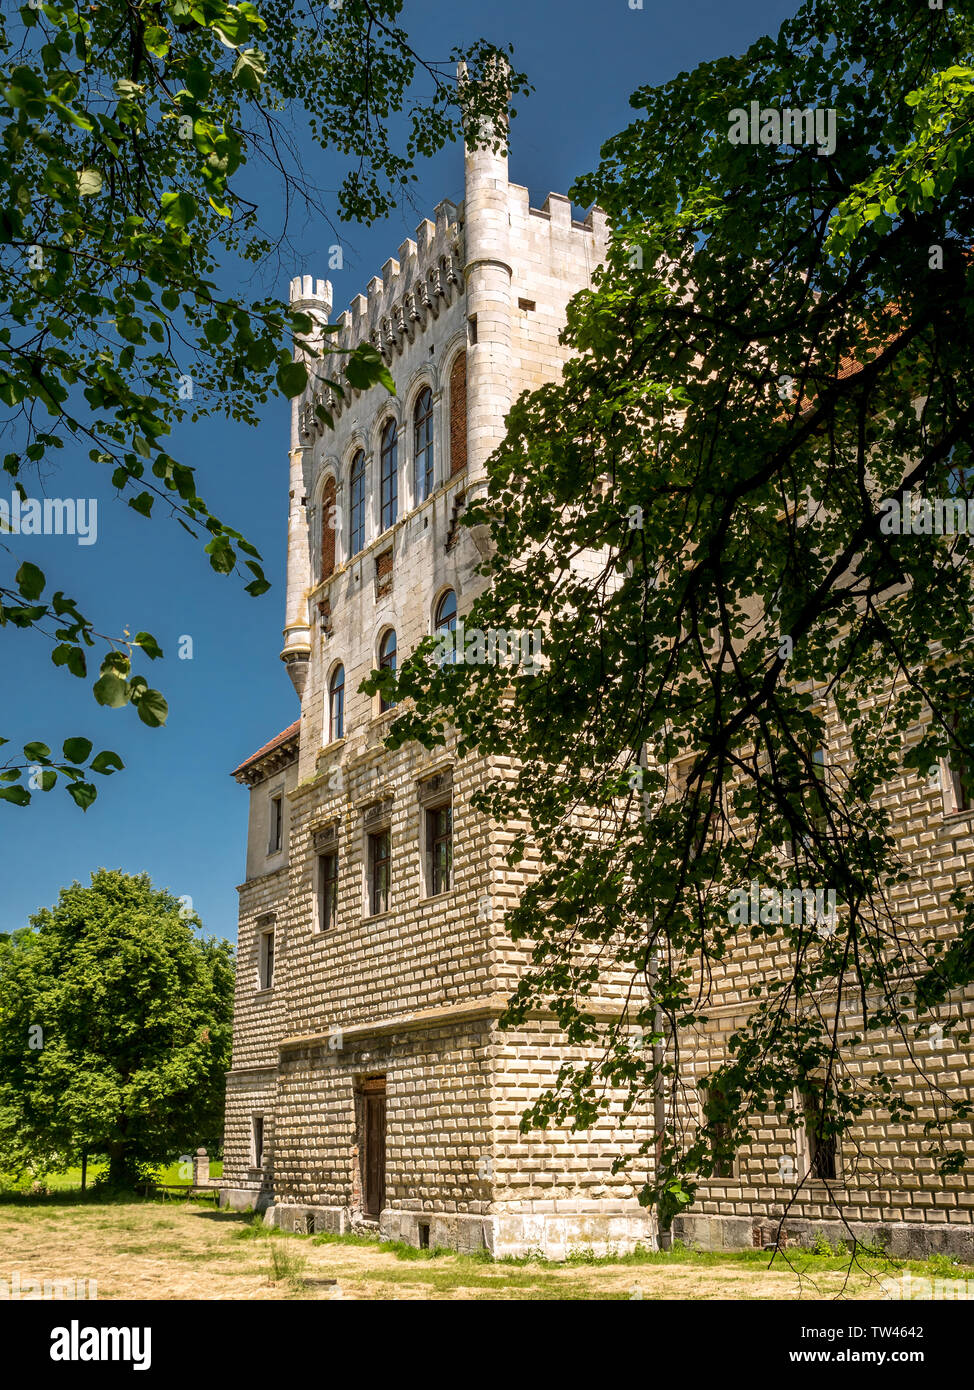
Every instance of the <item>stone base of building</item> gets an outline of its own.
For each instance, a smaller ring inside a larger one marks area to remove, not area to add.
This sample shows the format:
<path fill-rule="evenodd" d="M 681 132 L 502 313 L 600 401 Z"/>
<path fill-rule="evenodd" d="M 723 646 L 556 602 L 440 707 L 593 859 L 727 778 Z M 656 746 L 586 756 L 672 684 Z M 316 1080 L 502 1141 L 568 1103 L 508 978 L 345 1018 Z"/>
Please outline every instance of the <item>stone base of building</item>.
<path fill-rule="evenodd" d="M 854 1236 L 859 1241 L 897 1258 L 923 1259 L 935 1254 L 947 1254 L 967 1263 L 974 1263 L 974 1225 L 942 1223 L 873 1223 L 806 1220 L 788 1217 L 785 1221 L 781 1233 L 783 1247 L 812 1246 L 818 1238 L 825 1238 L 833 1248 Z M 728 1216 L 689 1215 L 675 1218 L 672 1236 L 694 1247 L 705 1250 L 736 1250 L 774 1245 L 779 1238 L 779 1219 L 772 1216 Z"/>
<path fill-rule="evenodd" d="M 612 1213 L 505 1213 L 490 1218 L 494 1223 L 493 1253 L 496 1258 L 536 1254 L 552 1260 L 564 1260 L 574 1252 L 588 1252 L 597 1256 L 624 1255 L 639 1247 L 657 1249 L 655 1221 L 641 1210 Z"/>
<path fill-rule="evenodd" d="M 564 1260 L 574 1251 L 587 1251 L 599 1256 L 629 1253 L 638 1245 L 656 1249 L 655 1229 L 650 1217 L 643 1213 L 514 1213 L 482 1215 L 406 1210 L 388 1207 L 382 1211 L 376 1233 L 384 1239 L 404 1242 L 415 1247 L 444 1248 L 471 1255 L 486 1249 L 496 1258 L 535 1254 L 551 1260 Z M 265 1210 L 264 1223 L 298 1234 L 328 1233 L 341 1234 L 357 1229 L 369 1229 L 369 1223 L 356 1222 L 347 1208 L 278 1203 Z"/>
<path fill-rule="evenodd" d="M 220 1187 L 218 1191 L 218 1201 L 221 1208 L 227 1207 L 231 1210 L 241 1212 L 251 1210 L 259 1213 L 265 1211 L 269 1206 L 272 1200 L 271 1194 L 256 1188 L 239 1187 L 235 1188 Z"/>

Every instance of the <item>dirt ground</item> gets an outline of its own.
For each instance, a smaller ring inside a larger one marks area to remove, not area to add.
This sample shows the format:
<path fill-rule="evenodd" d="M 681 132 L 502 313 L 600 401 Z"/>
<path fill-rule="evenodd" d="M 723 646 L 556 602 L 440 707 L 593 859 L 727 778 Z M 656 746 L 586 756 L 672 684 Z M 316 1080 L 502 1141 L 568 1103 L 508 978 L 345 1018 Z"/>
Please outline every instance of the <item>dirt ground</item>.
<path fill-rule="evenodd" d="M 847 1268 L 849 1262 L 793 1252 L 791 1270 L 778 1256 L 769 1270 L 770 1255 L 712 1256 L 684 1253 L 593 1263 L 491 1262 L 443 1253 L 420 1259 L 377 1245 L 287 1236 L 256 1228 L 250 1215 L 218 1211 L 211 1205 L 182 1200 L 118 1203 L 66 1203 L 51 1199 L 0 1203 L 0 1281 L 19 1271 L 21 1279 L 95 1279 L 99 1299 L 533 1299 L 754 1299 L 881 1298 L 877 1278 L 888 1270 L 873 1260 L 868 1270 Z"/>

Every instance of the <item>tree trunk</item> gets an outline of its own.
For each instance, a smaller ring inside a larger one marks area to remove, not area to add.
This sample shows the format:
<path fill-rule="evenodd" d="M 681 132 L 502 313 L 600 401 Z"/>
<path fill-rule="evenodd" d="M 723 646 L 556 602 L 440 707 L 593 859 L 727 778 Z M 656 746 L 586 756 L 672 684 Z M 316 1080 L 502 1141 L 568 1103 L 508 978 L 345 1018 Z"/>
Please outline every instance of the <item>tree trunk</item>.
<path fill-rule="evenodd" d="M 82 1150 L 81 1159 L 81 1190 L 83 1193 L 86 1189 L 87 1165 L 87 1149 Z"/>

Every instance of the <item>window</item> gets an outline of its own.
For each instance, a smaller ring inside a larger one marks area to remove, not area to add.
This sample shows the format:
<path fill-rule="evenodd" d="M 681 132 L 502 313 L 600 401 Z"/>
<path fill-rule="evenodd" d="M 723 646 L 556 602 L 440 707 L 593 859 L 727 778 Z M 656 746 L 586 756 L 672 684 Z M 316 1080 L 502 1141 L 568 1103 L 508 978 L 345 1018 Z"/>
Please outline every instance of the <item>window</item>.
<path fill-rule="evenodd" d="M 436 631 L 456 631 L 457 605 L 455 592 L 451 589 L 445 592 L 437 605 L 434 624 Z"/>
<path fill-rule="evenodd" d="M 332 928 L 337 923 L 338 895 L 338 856 L 335 851 L 318 856 L 317 864 L 318 877 L 317 894 L 317 930 L 324 932 Z"/>
<path fill-rule="evenodd" d="M 263 1168 L 264 1148 L 264 1121 L 262 1116 L 252 1116 L 252 1168 Z"/>
<path fill-rule="evenodd" d="M 950 793 L 950 809 L 954 812 L 965 812 L 974 808 L 974 769 L 959 749 L 952 749 L 946 763 Z M 959 721 L 956 713 L 951 721 L 952 732 L 957 733 Z"/>
<path fill-rule="evenodd" d="M 270 855 L 280 852 L 283 846 L 283 794 L 278 794 L 271 797 L 269 811 L 269 829 L 268 854 Z"/>
<path fill-rule="evenodd" d="M 397 649 L 396 633 L 393 629 L 389 629 L 382 638 L 379 649 L 379 670 L 385 670 L 396 671 Z M 394 707 L 394 702 L 387 701 L 384 697 L 380 697 L 380 712 L 384 712 Z"/>
<path fill-rule="evenodd" d="M 418 504 L 426 499 L 433 490 L 434 480 L 433 419 L 433 400 L 431 390 L 427 387 L 422 390 L 415 404 L 413 418 L 414 470 L 414 502 Z"/>
<path fill-rule="evenodd" d="M 344 735 L 344 710 L 345 676 L 343 665 L 339 665 L 332 675 L 329 687 L 329 722 L 328 741 L 332 742 L 342 739 Z"/>
<path fill-rule="evenodd" d="M 449 382 L 450 418 L 449 428 L 450 452 L 450 475 L 455 475 L 466 466 L 467 458 L 466 419 L 466 353 L 461 351 L 454 361 L 451 368 Z"/>
<path fill-rule="evenodd" d="M 321 518 L 320 576 L 323 581 L 334 573 L 336 548 L 335 544 L 336 534 L 336 485 L 334 477 L 330 476 L 326 480 L 322 491 Z"/>
<path fill-rule="evenodd" d="M 453 664 L 457 659 L 454 638 L 447 638 L 447 634 L 456 633 L 457 615 L 456 596 L 454 590 L 448 590 L 442 596 L 437 604 L 434 615 L 434 631 L 437 636 L 444 639 L 439 644 L 440 655 L 437 657 L 441 664 Z"/>
<path fill-rule="evenodd" d="M 380 453 L 380 530 L 384 531 L 393 525 L 397 519 L 398 499 L 398 434 L 395 420 L 390 420 L 383 430 Z"/>
<path fill-rule="evenodd" d="M 427 895 L 432 896 L 448 891 L 451 885 L 453 836 L 452 825 L 452 806 L 449 804 L 425 810 L 426 869 Z"/>
<path fill-rule="evenodd" d="M 351 556 L 357 554 L 364 548 L 365 540 L 365 458 L 363 450 L 358 452 L 353 461 L 350 477 L 350 531 L 349 542 Z"/>
<path fill-rule="evenodd" d="M 391 832 L 387 829 L 380 832 L 368 835 L 368 905 L 369 915 L 373 916 L 388 911 L 391 873 Z"/>
<path fill-rule="evenodd" d="M 800 1094 L 804 1116 L 809 1176 L 816 1180 L 834 1180 L 837 1175 L 836 1161 L 837 1145 L 835 1136 L 827 1133 L 824 1118 L 825 1087 L 820 1083 L 807 1081 Z"/>
<path fill-rule="evenodd" d="M 274 981 L 275 955 L 274 943 L 275 931 L 271 929 L 261 933 L 259 948 L 259 988 L 264 989 L 272 989 Z"/>
<path fill-rule="evenodd" d="M 713 1136 L 712 1150 L 714 1158 L 713 1178 L 718 1179 L 729 1179 L 735 1176 L 733 1155 L 730 1150 L 731 1126 L 725 1119 L 711 1119 L 710 1125 Z M 725 1093 L 719 1088 L 711 1087 L 704 1090 L 704 1104 L 719 1114 L 727 1111 L 727 1102 Z"/>

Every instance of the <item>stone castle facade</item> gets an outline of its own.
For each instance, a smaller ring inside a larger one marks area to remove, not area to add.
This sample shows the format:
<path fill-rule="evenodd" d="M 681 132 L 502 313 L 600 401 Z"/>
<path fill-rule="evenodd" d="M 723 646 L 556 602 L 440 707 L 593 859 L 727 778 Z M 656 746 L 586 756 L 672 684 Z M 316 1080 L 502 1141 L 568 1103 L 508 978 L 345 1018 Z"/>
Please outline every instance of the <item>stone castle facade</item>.
<path fill-rule="evenodd" d="M 485 537 L 457 524 L 463 509 L 485 484 L 485 461 L 504 436 L 504 415 L 519 394 L 558 376 L 566 353 L 558 340 L 567 305 L 605 255 L 606 228 L 598 208 L 579 224 L 566 197 L 551 193 L 541 209 L 530 208 L 527 189 L 509 182 L 506 155 L 467 150 L 463 204 L 443 202 L 338 320 L 345 349 L 368 339 L 382 352 L 396 383 L 394 398 L 380 386 L 336 400 L 311 388 L 292 408 L 286 617 L 282 655 L 302 704 L 298 721 L 235 770 L 251 793 L 246 878 L 241 888 L 233 1062 L 228 1079 L 223 1200 L 255 1207 L 285 1229 L 340 1232 L 367 1223 L 394 1239 L 504 1255 L 540 1249 L 555 1259 L 580 1246 L 622 1250 L 655 1239 L 650 1215 L 636 1201 L 647 1159 L 618 1175 L 610 1171 L 621 1140 L 612 1119 L 582 1134 L 518 1131 L 521 1112 L 552 1082 L 567 1049 L 554 1022 L 541 1018 L 507 1031 L 497 1021 L 517 977 L 521 954 L 503 931 L 503 912 L 517 900 L 521 880 L 503 861 L 511 837 L 470 808 L 471 793 L 504 770 L 475 757 L 458 762 L 451 749 L 382 748 L 394 713 L 358 691 L 363 678 L 464 617 L 478 590 Z M 865 1124 L 855 1161 L 826 1156 L 793 1203 L 794 1174 L 812 1161 L 805 1138 L 770 1116 L 730 1171 L 704 1185 L 697 1205 L 677 1230 L 709 1246 L 772 1241 L 783 1211 L 792 1239 L 816 1228 L 841 1235 L 828 1189 L 843 1188 L 844 1214 L 857 1231 L 903 1252 L 937 1247 L 974 1255 L 974 1189 L 969 1178 L 934 1179 L 916 1136 Z M 730 963 L 696 1063 L 701 1078 L 717 1063 L 747 1004 L 747 952 Z M 970 816 L 953 816 L 937 842 L 923 841 L 930 891 L 944 896 L 953 866 L 974 847 Z M 331 313 L 331 286 L 306 276 L 291 283 L 291 303 L 323 324 Z M 971 1084 L 974 1064 L 969 1052 L 951 1057 L 951 1076 Z M 892 1041 L 882 1065 L 908 1070 L 911 1063 Z M 633 1153 L 652 1128 L 632 1125 L 622 1149 Z M 912 792 L 903 798 L 907 818 L 928 814 Z M 332 413 L 334 428 L 321 423 L 316 404 Z"/>

